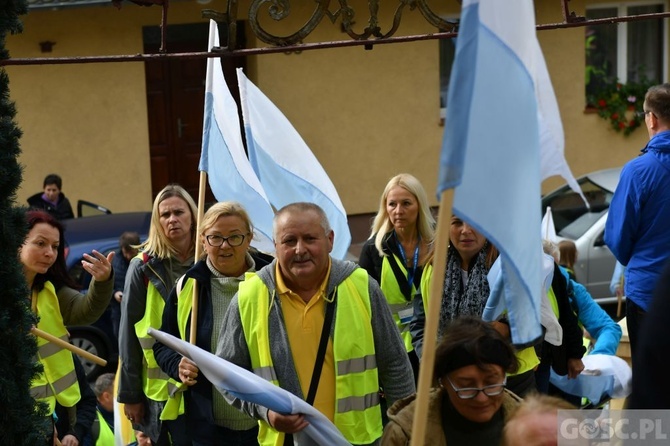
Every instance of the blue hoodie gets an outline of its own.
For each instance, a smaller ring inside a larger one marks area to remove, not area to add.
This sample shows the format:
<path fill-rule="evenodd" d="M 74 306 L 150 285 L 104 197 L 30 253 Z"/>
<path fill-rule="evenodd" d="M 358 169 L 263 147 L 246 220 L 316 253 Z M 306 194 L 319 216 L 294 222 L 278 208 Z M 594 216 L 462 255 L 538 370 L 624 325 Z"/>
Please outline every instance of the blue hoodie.
<path fill-rule="evenodd" d="M 627 163 L 622 170 L 619 182 L 611 202 L 605 230 L 605 241 L 619 262 L 626 266 L 624 286 L 626 297 L 647 311 L 652 298 L 653 291 L 665 261 L 670 257 L 670 131 L 665 131 L 655 135 L 649 142 L 640 156 Z"/>

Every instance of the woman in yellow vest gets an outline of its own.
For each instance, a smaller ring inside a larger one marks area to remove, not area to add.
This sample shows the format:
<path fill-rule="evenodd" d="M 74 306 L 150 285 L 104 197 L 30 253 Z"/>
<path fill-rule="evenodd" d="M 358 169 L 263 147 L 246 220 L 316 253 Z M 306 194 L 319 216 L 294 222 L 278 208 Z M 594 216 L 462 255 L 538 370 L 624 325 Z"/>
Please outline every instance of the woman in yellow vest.
<path fill-rule="evenodd" d="M 129 264 L 121 307 L 121 318 L 119 330 L 119 381 L 117 401 L 124 404 L 124 414 L 132 423 L 134 428 L 147 434 L 155 445 L 169 444 L 171 437 L 172 445 L 192 445 L 185 433 L 186 429 L 183 417 L 161 423 L 160 415 L 170 392 L 176 391 L 178 383 L 160 370 L 153 355 L 154 340 L 147 333 L 149 327 L 160 327 L 165 303 L 177 280 L 193 265 L 195 245 L 197 208 L 192 198 L 180 185 L 168 185 L 158 193 L 153 204 L 149 235 L 146 241 L 139 246 L 140 252 Z"/>
<path fill-rule="evenodd" d="M 461 316 L 474 316 L 481 317 L 490 292 L 487 275 L 493 263 L 498 256 L 498 250 L 481 234 L 459 217 L 452 216 L 450 223 L 450 243 L 448 249 L 447 267 L 445 272 L 444 289 L 440 311 L 438 335 L 440 337 L 451 322 Z M 522 396 L 535 389 L 534 369 L 540 363 L 533 346 L 518 351 L 519 368 L 514 376 L 510 376 L 507 381 L 507 387 L 516 394 Z M 417 302 L 411 324 L 411 329 L 416 349 L 420 357 L 423 343 L 423 330 L 425 323 L 425 309 L 427 305 L 428 294 L 424 293 L 422 302 Z M 493 327 L 506 337 L 510 336 L 509 327 L 504 319 L 491 323 Z"/>
<path fill-rule="evenodd" d="M 37 328 L 64 340 L 70 340 L 65 325 L 89 324 L 95 321 L 105 310 L 111 297 L 113 282 L 112 268 L 110 263 L 113 253 L 107 257 L 95 251 L 91 255 L 85 254 L 82 266 L 94 279 L 86 295 L 81 294 L 76 290 L 77 284 L 68 276 L 65 264 L 63 226 L 51 215 L 43 211 L 30 211 L 27 213 L 28 233 L 24 243 L 19 250 L 19 254 L 27 284 L 31 292 L 30 302 L 32 310 L 39 318 Z M 65 407 L 74 407 L 81 398 L 79 386 L 71 353 L 67 350 L 57 347 L 45 340 L 38 338 L 38 359 L 45 369 L 32 381 L 31 392 L 35 399 L 46 404 L 49 417 L 45 422 L 45 435 L 53 437 L 53 413 L 57 403 Z"/>
<path fill-rule="evenodd" d="M 402 173 L 392 178 L 387 184 L 381 197 L 379 210 L 373 222 L 370 237 L 363 246 L 358 264 L 367 271 L 369 275 L 378 282 L 392 312 L 394 319 L 403 339 L 416 379 L 418 375 L 419 359 L 413 348 L 409 325 L 413 315 L 413 300 L 420 297 L 422 288 L 427 290 L 430 273 L 425 270 L 431 268 L 429 262 L 432 257 L 435 221 L 430 210 L 426 193 L 420 182 L 410 174 Z"/>
<path fill-rule="evenodd" d="M 246 210 L 237 202 L 221 202 L 212 206 L 203 217 L 198 233 L 206 255 L 191 268 L 172 291 L 166 305 L 161 330 L 188 341 L 190 332 L 193 289 L 197 285 L 198 299 L 198 318 L 196 338 L 196 345 L 207 351 L 214 352 L 217 346 L 225 313 L 246 273 L 252 273 L 270 263 L 273 258 L 249 248 L 254 235 L 252 224 Z M 194 446 L 220 446 L 225 445 L 248 446 L 257 445 L 258 422 L 229 405 L 193 362 L 157 341 L 154 345 L 155 358 L 161 368 L 171 377 L 182 382 L 189 388 L 185 391 L 177 393 L 168 403 L 163 413 L 163 419 L 174 419 L 179 414 L 180 399 L 184 400 L 183 410 L 186 418 L 188 433 Z"/>

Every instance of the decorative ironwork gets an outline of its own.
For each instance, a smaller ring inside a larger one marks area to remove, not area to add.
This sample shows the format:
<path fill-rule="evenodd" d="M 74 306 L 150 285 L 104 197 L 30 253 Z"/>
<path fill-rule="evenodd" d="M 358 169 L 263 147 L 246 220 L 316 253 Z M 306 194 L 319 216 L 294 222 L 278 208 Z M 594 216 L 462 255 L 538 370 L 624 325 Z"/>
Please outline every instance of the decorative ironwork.
<path fill-rule="evenodd" d="M 250 26 L 257 37 L 263 42 L 277 46 L 289 46 L 301 43 L 322 21 L 326 16 L 334 25 L 340 17 L 342 30 L 355 40 L 387 39 L 395 34 L 399 27 L 403 13 L 406 9 L 413 10 L 418 9 L 427 21 L 441 31 L 452 32 L 456 30 L 457 22 L 443 19 L 430 8 L 427 0 L 399 0 L 393 18 L 393 22 L 389 30 L 384 31 L 380 25 L 378 12 L 380 0 L 368 0 L 368 8 L 369 16 L 366 27 L 359 34 L 353 29 L 356 13 L 346 0 L 338 0 L 339 8 L 333 12 L 330 8 L 331 0 L 315 0 L 314 10 L 308 20 L 296 31 L 289 35 L 279 36 L 272 33 L 263 26 L 260 19 L 266 13 L 273 20 L 278 22 L 289 18 L 291 11 L 291 0 L 253 0 L 250 5 L 248 16 Z M 237 20 L 237 0 L 229 0 L 226 18 L 229 25 Z M 234 50 L 235 46 L 229 45 L 228 48 Z"/>

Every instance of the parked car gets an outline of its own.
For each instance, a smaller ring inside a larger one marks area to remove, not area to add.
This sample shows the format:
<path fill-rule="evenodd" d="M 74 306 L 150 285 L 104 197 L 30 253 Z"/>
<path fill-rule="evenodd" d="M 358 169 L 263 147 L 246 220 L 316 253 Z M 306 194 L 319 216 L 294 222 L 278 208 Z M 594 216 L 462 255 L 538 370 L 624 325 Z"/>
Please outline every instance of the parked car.
<path fill-rule="evenodd" d="M 62 222 L 65 228 L 66 252 L 66 265 L 69 273 L 84 291 L 89 287 L 91 276 L 82 268 L 81 263 L 84 253 L 90 253 L 96 250 L 106 255 L 112 251 L 117 251 L 119 247 L 118 238 L 125 231 L 135 231 L 139 233 L 141 241 L 147 239 L 151 217 L 151 212 L 132 212 L 130 213 L 112 213 L 66 220 Z M 113 333 L 110 308 L 94 324 L 86 326 L 68 326 L 72 344 L 108 361 L 107 367 L 102 367 L 84 358 L 80 358 L 90 380 L 105 371 L 115 371 L 118 358 L 118 342 Z"/>
<path fill-rule="evenodd" d="M 590 208 L 586 207 L 581 197 L 566 185 L 544 196 L 542 200 L 542 212 L 545 213 L 547 206 L 551 206 L 551 211 L 557 234 L 560 238 L 574 241 L 578 252 L 578 256 L 575 273 L 579 282 L 585 285 L 592 297 L 601 305 L 615 303 L 617 299 L 608 289 L 616 261 L 613 254 L 604 242 L 604 231 L 610 203 L 619 180 L 621 168 L 615 168 L 589 173 L 577 179 Z"/>

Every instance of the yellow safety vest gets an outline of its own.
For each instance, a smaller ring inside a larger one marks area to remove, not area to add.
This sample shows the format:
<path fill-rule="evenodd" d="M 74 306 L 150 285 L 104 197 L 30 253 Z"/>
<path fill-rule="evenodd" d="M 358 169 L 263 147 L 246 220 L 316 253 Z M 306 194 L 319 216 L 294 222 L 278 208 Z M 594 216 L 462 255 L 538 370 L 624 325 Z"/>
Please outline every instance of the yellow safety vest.
<path fill-rule="evenodd" d="M 409 321 L 402 323 L 399 312 L 408 310 L 411 312 L 413 308 L 412 301 L 407 301 L 402 291 L 391 266 L 389 256 L 384 256 L 382 260 L 382 267 L 380 281 L 380 287 L 386 299 L 402 338 L 407 352 L 413 351 L 412 338 L 409 329 Z M 432 264 L 425 264 L 420 283 L 420 292 L 429 292 L 429 284 L 432 268 Z M 393 255 L 397 263 L 406 278 L 407 271 L 403 263 L 397 256 Z M 416 287 L 412 283 L 412 299 L 417 293 Z"/>
<path fill-rule="evenodd" d="M 153 284 L 149 280 L 147 287 L 145 315 L 135 325 L 135 332 L 141 345 L 145 361 L 142 372 L 143 390 L 146 396 L 151 399 L 157 401 L 164 401 L 168 400 L 169 394 L 176 392 L 178 383 L 161 370 L 156 361 L 153 352 L 153 346 L 156 340 L 148 334 L 148 329 L 152 327 L 160 327 L 162 324 L 162 316 L 165 304 L 163 298 Z M 141 259 L 143 255 L 141 252 L 137 257 Z"/>
<path fill-rule="evenodd" d="M 508 376 L 516 376 L 534 369 L 539 365 L 540 361 L 537 355 L 534 347 L 529 347 L 521 350 L 515 350 L 517 359 L 519 363 L 519 367 L 516 373 L 512 374 L 508 374 Z M 427 285 L 424 290 L 423 280 L 423 276 L 421 285 L 424 310 L 427 315 L 429 292 L 429 286 Z"/>
<path fill-rule="evenodd" d="M 190 319 L 192 304 L 192 296 L 194 285 L 197 282 L 192 278 L 185 279 L 183 276 L 177 283 L 177 293 L 178 297 L 177 310 L 177 319 L 180 336 L 184 341 L 190 333 L 186 333 L 187 324 Z M 175 420 L 178 416 L 183 414 L 185 410 L 183 396 L 183 392 L 189 389 L 184 383 L 179 383 L 177 391 L 173 393 L 171 392 L 164 408 L 160 416 L 161 420 Z"/>
<path fill-rule="evenodd" d="M 115 446 L 115 438 L 114 433 L 102 415 L 99 410 L 96 410 L 98 423 L 100 427 L 99 426 L 99 430 L 95 445 L 98 446 Z"/>
<path fill-rule="evenodd" d="M 47 403 L 49 410 L 49 414 L 53 414 L 57 402 L 64 407 L 73 407 L 81 398 L 79 385 L 71 352 L 37 336 L 38 351 L 37 356 L 44 369 L 31 383 L 31 396 L 37 400 Z M 36 327 L 69 343 L 69 335 L 64 325 L 55 289 L 52 283 L 46 282 L 44 288 L 38 293 L 34 291 L 32 297 L 32 309 L 40 318 Z"/>
<path fill-rule="evenodd" d="M 382 433 L 382 424 L 378 393 L 379 385 L 373 334 L 371 323 L 371 309 L 368 288 L 368 276 L 365 270 L 358 268 L 337 287 L 337 297 L 333 344 L 336 380 L 335 387 L 336 403 L 334 423 L 348 441 L 354 444 L 369 444 L 380 438 Z M 269 290 L 257 275 L 252 275 L 239 285 L 238 300 L 240 315 L 254 373 L 279 386 L 271 357 L 268 327 L 270 300 Z M 283 446 L 284 435 L 261 421 L 259 432 L 259 443 L 264 446 Z"/>

